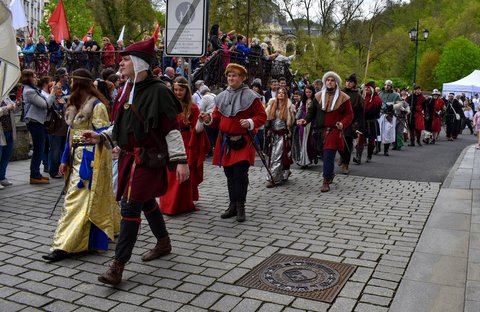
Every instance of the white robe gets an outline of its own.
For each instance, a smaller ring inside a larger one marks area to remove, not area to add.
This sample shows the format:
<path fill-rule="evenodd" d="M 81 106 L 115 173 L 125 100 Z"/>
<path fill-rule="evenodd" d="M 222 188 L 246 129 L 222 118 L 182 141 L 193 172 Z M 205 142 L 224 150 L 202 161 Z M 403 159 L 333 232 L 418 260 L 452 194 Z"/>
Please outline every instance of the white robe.
<path fill-rule="evenodd" d="M 380 118 L 378 119 L 379 123 L 380 133 L 380 141 L 384 144 L 392 143 L 395 142 L 396 136 L 395 130 L 396 124 L 396 118 L 394 115 L 391 123 L 386 119 L 386 115 L 382 114 Z"/>

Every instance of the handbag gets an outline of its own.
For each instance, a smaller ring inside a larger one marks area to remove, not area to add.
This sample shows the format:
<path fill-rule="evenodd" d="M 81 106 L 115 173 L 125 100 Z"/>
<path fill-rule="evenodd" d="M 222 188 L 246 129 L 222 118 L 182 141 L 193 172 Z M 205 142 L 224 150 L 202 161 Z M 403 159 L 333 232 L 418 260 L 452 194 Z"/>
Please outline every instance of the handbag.
<path fill-rule="evenodd" d="M 47 119 L 44 124 L 46 128 L 46 132 L 49 134 L 53 134 L 59 130 L 62 126 L 63 119 L 61 114 L 57 111 L 53 109 L 49 112 L 49 116 Z"/>
<path fill-rule="evenodd" d="M 148 148 L 144 147 L 135 147 L 133 152 L 134 154 L 134 160 L 135 164 L 149 168 L 156 169 L 160 169 L 164 168 L 167 164 L 168 160 L 168 153 L 166 145 L 161 143 L 161 142 L 155 133 L 151 132 L 152 137 L 157 145 L 157 147 L 152 147 Z M 133 104 L 131 104 L 131 108 L 138 120 L 144 125 L 144 119 L 137 110 L 136 106 Z"/>

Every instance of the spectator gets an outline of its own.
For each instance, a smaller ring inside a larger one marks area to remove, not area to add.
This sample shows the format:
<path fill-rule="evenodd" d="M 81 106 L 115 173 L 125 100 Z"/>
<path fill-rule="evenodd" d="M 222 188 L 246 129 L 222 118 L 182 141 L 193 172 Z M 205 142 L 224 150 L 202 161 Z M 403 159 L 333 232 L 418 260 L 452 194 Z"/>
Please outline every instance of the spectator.
<path fill-rule="evenodd" d="M 115 65 L 115 49 L 113 45 L 108 37 L 103 37 L 102 42 L 103 46 L 101 50 L 102 51 L 101 58 L 102 63 L 104 68 L 113 68 Z"/>
<path fill-rule="evenodd" d="M 113 89 L 111 93 L 111 98 L 114 99 L 115 99 L 118 93 L 118 91 L 120 88 L 120 84 L 121 80 L 119 75 L 115 74 L 112 74 L 108 76 L 107 81 L 111 82 L 113 85 Z"/>
<path fill-rule="evenodd" d="M 62 87 L 61 83 L 58 83 L 53 86 L 52 91 L 48 99 L 48 102 L 51 107 L 51 111 L 50 114 L 52 115 L 49 126 L 47 128 L 49 146 L 48 157 L 48 165 L 50 177 L 55 179 L 63 177 L 59 172 L 60 162 L 62 153 L 65 146 L 66 138 L 68 127 L 65 121 L 65 116 L 66 102 L 65 98 L 62 94 Z"/>
<path fill-rule="evenodd" d="M 235 52 L 237 53 L 236 57 L 236 61 L 240 64 L 244 65 L 246 62 L 246 57 L 249 56 L 250 52 L 251 51 L 249 47 L 247 47 L 247 38 L 241 35 L 239 35 L 238 37 L 237 35 L 238 42 L 236 46 Z"/>
<path fill-rule="evenodd" d="M 174 68 L 170 67 L 168 67 L 165 69 L 165 73 L 160 79 L 164 81 L 165 82 L 169 82 L 170 84 L 171 85 L 175 76 L 175 72 Z"/>
<path fill-rule="evenodd" d="M 35 44 L 34 44 L 32 39 L 30 38 L 27 38 L 25 47 L 21 50 L 24 55 L 24 68 L 33 69 L 34 69 L 35 65 L 34 60 L 35 60 L 34 56 L 35 48 Z"/>
<path fill-rule="evenodd" d="M 36 58 L 35 56 L 36 62 L 36 70 L 37 74 L 41 77 L 48 75 L 49 69 L 49 60 L 47 52 L 48 52 L 48 47 L 46 46 L 45 39 L 43 36 L 39 36 L 39 41 L 36 46 L 35 48 Z"/>
<path fill-rule="evenodd" d="M 69 83 L 69 76 L 67 71 L 66 68 L 61 67 L 56 70 L 54 77 L 54 79 L 56 83 L 60 83 L 62 87 L 62 96 L 66 96 L 70 95 L 71 91 Z"/>
<path fill-rule="evenodd" d="M 278 80 L 274 79 L 273 78 L 270 82 L 270 88 L 265 94 L 265 102 L 267 103 L 269 102 L 271 98 L 276 98 L 276 94 L 279 87 L 279 83 Z"/>
<path fill-rule="evenodd" d="M 53 34 L 50 34 L 49 37 L 48 50 L 50 53 L 50 64 L 56 69 L 58 69 L 62 64 L 62 54 L 61 50 L 62 48 L 60 44 L 56 42 Z"/>
<path fill-rule="evenodd" d="M 88 58 L 87 54 L 83 52 L 84 42 L 80 40 L 77 36 L 73 36 L 73 42 L 70 50 L 72 53 L 72 58 L 73 64 L 72 69 L 74 70 L 82 67 L 86 67 Z"/>
<path fill-rule="evenodd" d="M 219 38 L 219 34 L 221 34 L 221 32 L 218 24 L 215 24 L 211 26 L 209 41 L 212 45 L 213 52 L 214 51 L 220 50 L 222 49 L 222 45 L 220 40 Z"/>
<path fill-rule="evenodd" d="M 88 59 L 87 64 L 87 68 L 90 72 L 94 72 L 96 73 L 98 72 L 99 60 L 99 54 L 98 56 L 99 47 L 97 42 L 93 40 L 92 36 L 87 35 L 87 39 L 82 49 L 85 52 L 87 52 Z"/>
<path fill-rule="evenodd" d="M 196 90 L 192 97 L 194 103 L 198 105 L 200 104 L 203 96 L 202 95 L 200 91 L 200 88 L 205 85 L 203 80 L 197 80 L 194 85 Z"/>
<path fill-rule="evenodd" d="M 30 184 L 45 184 L 49 183 L 49 178 L 41 175 L 40 170 L 40 166 L 45 144 L 45 135 L 46 135 L 44 123 L 47 116 L 48 104 L 46 99 L 41 95 L 41 91 L 37 88 L 38 81 L 38 77 L 33 70 L 26 69 L 22 71 L 22 76 L 21 81 L 24 86 L 23 93 L 25 116 L 25 121 L 32 138 L 33 148 L 33 153 L 30 166 Z"/>
<path fill-rule="evenodd" d="M 13 151 L 13 147 L 16 135 L 15 121 L 14 116 L 15 103 L 7 97 L 1 102 L 0 107 L 0 189 L 10 186 L 13 184 L 6 177 L 6 170 L 11 156 Z"/>

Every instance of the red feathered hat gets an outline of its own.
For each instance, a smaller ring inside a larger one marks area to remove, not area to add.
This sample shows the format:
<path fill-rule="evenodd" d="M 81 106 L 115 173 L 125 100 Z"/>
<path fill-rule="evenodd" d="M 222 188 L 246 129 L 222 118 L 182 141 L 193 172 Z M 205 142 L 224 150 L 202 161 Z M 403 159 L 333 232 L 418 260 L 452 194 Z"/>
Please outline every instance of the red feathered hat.
<path fill-rule="evenodd" d="M 119 53 L 119 54 L 123 56 L 126 55 L 131 55 L 136 56 L 142 59 L 148 63 L 150 64 L 155 57 L 155 42 L 154 38 L 150 38 L 150 39 L 143 41 L 138 42 L 133 44 L 129 46 L 123 51 Z"/>

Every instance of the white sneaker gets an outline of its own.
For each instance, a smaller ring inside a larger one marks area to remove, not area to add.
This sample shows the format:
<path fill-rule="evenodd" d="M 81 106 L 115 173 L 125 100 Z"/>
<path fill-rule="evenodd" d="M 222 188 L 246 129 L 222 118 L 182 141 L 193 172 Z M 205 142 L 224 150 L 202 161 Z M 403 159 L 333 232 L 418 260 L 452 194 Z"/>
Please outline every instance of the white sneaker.
<path fill-rule="evenodd" d="M 4 187 L 6 186 L 10 186 L 14 184 L 7 179 L 3 179 L 5 180 L 0 180 L 0 185 L 4 186 Z"/>
<path fill-rule="evenodd" d="M 0 190 L 4 189 L 5 187 L 4 186 L 0 184 Z"/>

